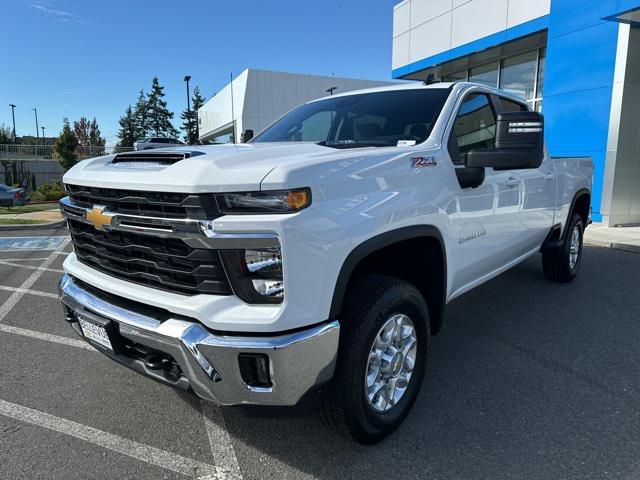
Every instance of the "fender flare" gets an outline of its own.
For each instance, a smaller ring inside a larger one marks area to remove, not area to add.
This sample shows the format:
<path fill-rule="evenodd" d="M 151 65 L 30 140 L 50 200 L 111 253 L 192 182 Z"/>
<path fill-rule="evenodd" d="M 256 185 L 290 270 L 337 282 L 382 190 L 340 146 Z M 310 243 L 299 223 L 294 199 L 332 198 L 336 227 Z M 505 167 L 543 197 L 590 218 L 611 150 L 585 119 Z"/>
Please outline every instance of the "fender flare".
<path fill-rule="evenodd" d="M 369 255 L 381 249 L 406 240 L 423 237 L 436 239 L 440 248 L 442 263 L 442 297 L 439 309 L 429 312 L 431 317 L 432 334 L 436 334 L 442 323 L 446 303 L 447 285 L 447 260 L 443 237 L 439 229 L 431 225 L 416 225 L 396 229 L 380 234 L 366 240 L 357 246 L 348 254 L 341 267 L 334 289 L 330 311 L 330 318 L 338 318 L 344 299 L 348 284 L 358 264 Z"/>
<path fill-rule="evenodd" d="M 591 196 L 591 191 L 587 188 L 582 188 L 577 191 L 574 195 L 562 232 L 560 238 L 562 240 L 564 240 L 566 233 L 566 227 L 568 224 L 574 213 L 576 204 L 579 198 L 585 195 Z M 585 229 L 587 225 L 584 225 Z"/>

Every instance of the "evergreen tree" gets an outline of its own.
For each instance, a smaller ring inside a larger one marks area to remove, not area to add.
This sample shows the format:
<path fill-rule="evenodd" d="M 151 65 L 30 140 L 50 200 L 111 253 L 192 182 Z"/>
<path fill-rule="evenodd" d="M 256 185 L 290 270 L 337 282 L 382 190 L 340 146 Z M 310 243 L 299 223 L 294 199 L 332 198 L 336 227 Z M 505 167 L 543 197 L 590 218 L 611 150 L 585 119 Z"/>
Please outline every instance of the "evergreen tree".
<path fill-rule="evenodd" d="M 103 147 L 106 143 L 106 139 L 102 137 L 96 118 L 94 117 L 92 121 L 89 126 L 89 145 L 94 146 L 99 146 Z"/>
<path fill-rule="evenodd" d="M 134 133 L 135 140 L 139 140 L 149 135 L 149 123 L 147 99 L 145 94 L 142 89 L 140 92 L 133 111 L 133 122 L 135 134 Z"/>
<path fill-rule="evenodd" d="M 76 149 L 78 146 L 78 140 L 70 126 L 68 118 L 63 118 L 63 129 L 60 135 L 56 141 L 53 148 L 55 155 L 65 172 L 75 165 L 77 161 Z"/>
<path fill-rule="evenodd" d="M 130 104 L 123 115 L 119 120 L 120 129 L 118 133 L 119 142 L 117 147 L 132 148 L 135 141 L 136 141 L 144 137 L 138 137 L 137 124 L 135 116 Z"/>
<path fill-rule="evenodd" d="M 191 99 L 191 111 L 185 109 L 181 115 L 183 122 L 182 129 L 185 133 L 184 138 L 185 142 L 191 145 L 199 143 L 199 129 L 197 113 L 198 109 L 202 107 L 205 101 L 203 97 L 201 96 L 199 88 L 196 86 L 193 92 L 193 95 Z"/>
<path fill-rule="evenodd" d="M 167 103 L 164 99 L 164 87 L 160 86 L 158 78 L 154 76 L 152 83 L 152 87 L 147 99 L 147 108 L 150 130 L 156 136 L 165 136 L 175 138 L 178 136 L 178 132 L 171 122 L 174 114 L 167 109 Z"/>

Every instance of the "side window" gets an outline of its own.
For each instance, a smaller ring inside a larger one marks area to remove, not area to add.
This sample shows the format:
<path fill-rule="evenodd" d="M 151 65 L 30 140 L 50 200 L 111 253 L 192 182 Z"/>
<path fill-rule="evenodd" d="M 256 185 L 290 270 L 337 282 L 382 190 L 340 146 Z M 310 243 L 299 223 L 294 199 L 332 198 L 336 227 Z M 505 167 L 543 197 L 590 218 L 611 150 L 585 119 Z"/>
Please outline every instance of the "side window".
<path fill-rule="evenodd" d="M 528 108 L 523 104 L 503 97 L 499 97 L 499 100 L 502 112 L 521 112 L 528 111 Z"/>
<path fill-rule="evenodd" d="M 458 158 L 452 159 L 455 164 L 464 164 L 465 154 L 471 150 L 480 149 L 491 149 L 495 148 L 496 117 L 490 102 L 489 97 L 485 94 L 471 94 L 465 98 L 457 114 L 452 131 L 452 137 L 451 141 L 457 144 Z"/>

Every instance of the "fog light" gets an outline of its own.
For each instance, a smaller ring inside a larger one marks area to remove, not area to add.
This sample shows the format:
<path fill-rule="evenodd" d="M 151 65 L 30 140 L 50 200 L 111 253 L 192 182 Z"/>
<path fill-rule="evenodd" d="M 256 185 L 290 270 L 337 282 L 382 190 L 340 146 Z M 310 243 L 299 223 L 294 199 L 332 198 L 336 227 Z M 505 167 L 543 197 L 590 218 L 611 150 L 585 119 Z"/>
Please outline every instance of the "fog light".
<path fill-rule="evenodd" d="M 222 250 L 220 254 L 232 287 L 235 294 L 244 301 L 251 304 L 272 303 L 282 303 L 285 290 L 283 278 L 283 269 L 282 252 L 280 248 L 264 248 L 262 249 L 230 250 Z"/>
<path fill-rule="evenodd" d="M 241 375 L 244 382 L 248 387 L 267 388 L 272 388 L 272 383 L 270 378 L 269 365 L 269 357 L 264 354 L 240 354 L 238 358 Z"/>

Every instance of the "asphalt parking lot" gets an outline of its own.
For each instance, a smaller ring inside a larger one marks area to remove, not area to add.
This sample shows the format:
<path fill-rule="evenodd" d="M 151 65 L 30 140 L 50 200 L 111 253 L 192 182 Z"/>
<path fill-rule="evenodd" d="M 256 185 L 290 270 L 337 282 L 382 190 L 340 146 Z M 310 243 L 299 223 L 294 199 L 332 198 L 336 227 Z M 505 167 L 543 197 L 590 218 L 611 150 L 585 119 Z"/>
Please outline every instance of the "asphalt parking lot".
<path fill-rule="evenodd" d="M 451 303 L 443 332 L 433 340 L 427 382 L 409 419 L 389 440 L 370 448 L 334 436 L 315 415 L 290 419 L 249 418 L 236 409 L 221 409 L 137 375 L 107 359 L 81 341 L 63 321 L 55 294 L 65 254 L 71 250 L 64 230 L 38 232 L 38 238 L 19 239 L 25 232 L 0 237 L 0 479 L 142 479 L 207 478 L 211 479 L 392 478 L 482 479 L 515 478 L 635 479 L 640 476 L 640 254 L 586 246 L 580 276 L 569 286 L 545 282 L 536 257 Z"/>

